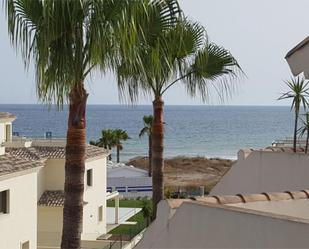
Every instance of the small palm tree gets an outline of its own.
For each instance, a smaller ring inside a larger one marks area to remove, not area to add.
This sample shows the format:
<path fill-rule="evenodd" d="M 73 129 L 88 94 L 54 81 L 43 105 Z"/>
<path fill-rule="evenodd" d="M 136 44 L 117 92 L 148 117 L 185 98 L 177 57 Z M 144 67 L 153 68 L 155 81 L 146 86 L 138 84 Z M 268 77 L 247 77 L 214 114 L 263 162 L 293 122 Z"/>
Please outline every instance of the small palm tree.
<path fill-rule="evenodd" d="M 126 141 L 126 140 L 130 139 L 130 138 L 125 130 L 119 129 L 117 129 L 113 131 L 114 138 L 115 140 L 115 144 L 117 151 L 117 163 L 121 162 L 120 161 L 120 152 L 123 148 L 123 146 L 122 141 Z"/>
<path fill-rule="evenodd" d="M 143 117 L 144 126 L 140 131 L 139 136 L 140 138 L 145 135 L 147 134 L 148 138 L 148 163 L 149 165 L 148 170 L 148 174 L 150 178 L 152 175 L 152 138 L 152 130 L 153 116 L 151 115 L 147 115 Z"/>
<path fill-rule="evenodd" d="M 300 137 L 304 137 L 302 136 L 306 134 L 306 142 L 305 149 L 305 153 L 306 155 L 308 151 L 309 135 L 309 113 L 308 111 L 305 115 L 304 113 L 305 119 L 301 119 L 302 125 L 298 130 L 298 132 L 300 135 Z"/>
<path fill-rule="evenodd" d="M 291 78 L 291 80 L 285 82 L 289 89 L 289 91 L 281 95 L 278 99 L 279 100 L 288 99 L 292 99 L 291 111 L 293 109 L 294 109 L 295 115 L 294 127 L 293 148 L 294 152 L 296 152 L 297 135 L 299 112 L 302 105 L 305 111 L 308 106 L 308 102 L 307 99 L 309 95 L 309 91 L 308 82 L 306 82 L 304 78 L 297 77 L 295 78 Z"/>
<path fill-rule="evenodd" d="M 110 129 L 103 129 L 101 132 L 101 137 L 97 140 L 95 141 L 91 140 L 90 143 L 92 145 L 105 148 L 106 149 L 110 150 L 109 159 L 111 162 L 112 158 L 111 151 L 113 147 L 114 147 L 118 144 L 117 143 L 114 130 Z"/>
<path fill-rule="evenodd" d="M 152 201 L 146 200 L 143 201 L 143 206 L 141 211 L 145 220 L 146 220 L 146 225 L 149 226 L 150 222 L 153 217 L 153 210 L 151 202 Z"/>

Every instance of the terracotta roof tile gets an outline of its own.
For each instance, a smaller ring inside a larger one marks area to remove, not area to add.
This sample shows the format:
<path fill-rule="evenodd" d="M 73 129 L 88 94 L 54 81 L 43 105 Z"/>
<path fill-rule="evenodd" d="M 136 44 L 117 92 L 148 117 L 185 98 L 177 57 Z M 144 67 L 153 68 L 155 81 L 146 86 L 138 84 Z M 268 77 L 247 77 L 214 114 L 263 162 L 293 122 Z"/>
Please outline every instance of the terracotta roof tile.
<path fill-rule="evenodd" d="M 46 190 L 48 191 L 44 191 L 38 202 L 39 207 L 40 206 L 53 207 L 63 207 L 64 205 L 65 198 L 64 195 L 64 191 L 62 190 Z M 86 202 L 82 203 L 84 204 L 84 205 L 88 203 Z"/>
<path fill-rule="evenodd" d="M 25 170 L 44 166 L 41 160 L 31 160 L 18 156 L 9 154 L 5 154 L 0 156 L 0 176 Z"/>
<path fill-rule="evenodd" d="M 60 207 L 64 205 L 64 192 L 63 190 L 59 190 L 57 191 L 45 191 L 40 198 L 38 202 L 38 205 L 41 206 L 56 207 Z"/>
<path fill-rule="evenodd" d="M 305 199 L 309 199 L 309 190 L 302 190 L 300 191 L 296 191 L 276 192 L 272 192 L 257 194 L 250 194 L 242 195 L 244 194 L 233 195 L 211 196 L 201 197 L 197 197 L 196 200 L 188 199 L 169 199 L 168 202 L 171 208 L 177 208 L 184 202 L 189 202 L 193 203 L 196 202 L 208 204 L 220 204 L 218 205 L 234 204 L 254 202 L 271 201 L 281 201 L 290 200 Z"/>
<path fill-rule="evenodd" d="M 15 118 L 16 118 L 16 116 L 10 113 L 6 112 L 0 112 L 0 119 Z"/>
<path fill-rule="evenodd" d="M 12 155 L 14 155 L 25 158 L 25 159 L 38 160 L 42 158 L 46 159 L 50 159 L 65 158 L 65 147 L 45 146 L 34 146 L 36 147 L 24 148 L 6 148 L 6 152 Z M 108 153 L 107 150 L 94 146 L 90 145 L 86 145 L 86 159 L 87 159 L 103 155 Z"/>

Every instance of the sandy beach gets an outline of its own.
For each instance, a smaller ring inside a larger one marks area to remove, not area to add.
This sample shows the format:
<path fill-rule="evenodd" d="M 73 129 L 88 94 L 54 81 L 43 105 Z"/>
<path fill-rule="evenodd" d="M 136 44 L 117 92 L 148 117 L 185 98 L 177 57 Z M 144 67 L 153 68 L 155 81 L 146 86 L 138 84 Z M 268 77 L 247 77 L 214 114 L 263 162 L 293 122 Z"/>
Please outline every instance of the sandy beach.
<path fill-rule="evenodd" d="M 164 180 L 165 186 L 170 187 L 194 187 L 205 186 L 205 191 L 210 191 L 211 189 L 230 168 L 235 161 L 227 159 L 216 158 L 194 157 L 177 156 L 177 157 L 170 158 L 165 160 L 164 176 Z M 148 168 L 148 157 L 136 157 L 129 160 L 127 164 L 132 165 L 139 168 L 147 170 Z"/>

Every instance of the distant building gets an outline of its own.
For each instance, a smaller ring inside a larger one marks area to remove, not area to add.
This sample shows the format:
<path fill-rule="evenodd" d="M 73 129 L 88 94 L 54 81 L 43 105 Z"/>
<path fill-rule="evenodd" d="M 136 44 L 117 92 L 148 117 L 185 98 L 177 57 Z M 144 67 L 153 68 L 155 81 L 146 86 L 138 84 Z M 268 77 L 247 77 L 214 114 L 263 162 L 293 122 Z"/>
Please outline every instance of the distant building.
<path fill-rule="evenodd" d="M 287 189 L 293 191 L 304 189 L 309 189 L 309 155 L 305 154 L 304 153 L 302 148 L 298 148 L 298 153 L 294 153 L 292 148 L 282 147 L 267 147 L 269 148 L 258 150 L 240 150 L 238 153 L 238 159 L 229 170 L 214 187 L 209 194 L 212 195 L 245 194 L 250 194 L 266 192 L 279 192 L 287 190 Z"/>
<path fill-rule="evenodd" d="M 16 117 L 8 113 L 0 113 L 0 235 L 0 249 L 42 249 L 59 248 L 62 230 L 64 197 L 65 163 L 65 139 L 30 139 L 19 136 L 12 136 L 12 123 Z M 97 241 L 98 237 L 107 233 L 106 201 L 111 198 L 116 199 L 115 216 L 115 223 L 113 227 L 118 223 L 119 196 L 118 192 L 106 193 L 106 166 L 108 151 L 88 144 L 86 149 L 84 206 L 82 237 L 83 248 L 95 248 L 94 242 L 102 248 L 106 246 L 105 242 Z M 87 247 L 87 243 L 92 245 Z"/>
<path fill-rule="evenodd" d="M 192 200 L 164 200 L 159 203 L 156 220 L 148 227 L 141 241 L 137 244 L 136 249 L 157 248 L 228 248 L 308 248 L 309 242 L 309 191 L 295 191 L 275 193 L 270 193 L 246 195 L 238 195 L 203 197 Z"/>
<path fill-rule="evenodd" d="M 107 164 L 107 192 L 117 191 L 124 197 L 130 198 L 143 197 L 152 197 L 152 177 L 148 177 L 148 171 L 131 166 L 129 166 L 122 164 Z"/>

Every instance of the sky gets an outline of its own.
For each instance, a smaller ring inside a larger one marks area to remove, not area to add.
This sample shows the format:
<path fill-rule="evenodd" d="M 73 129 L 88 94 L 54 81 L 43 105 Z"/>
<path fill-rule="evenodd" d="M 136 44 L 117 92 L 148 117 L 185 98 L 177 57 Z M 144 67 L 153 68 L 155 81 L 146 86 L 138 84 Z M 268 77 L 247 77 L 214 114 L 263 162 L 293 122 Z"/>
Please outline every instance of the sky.
<path fill-rule="evenodd" d="M 235 82 L 237 89 L 231 98 L 222 102 L 213 93 L 210 105 L 289 105 L 289 101 L 276 101 L 281 93 L 287 90 L 284 81 L 291 78 L 290 70 L 284 58 L 288 51 L 308 35 L 308 18 L 309 0 L 303 0 L 211 0 L 179 0 L 180 5 L 185 14 L 192 20 L 200 22 L 206 29 L 210 40 L 228 49 L 238 61 L 247 77 Z M 27 73 L 22 64 L 21 56 L 14 51 L 10 44 L 8 36 L 5 15 L 3 9 L 0 14 L 0 104 L 34 104 L 39 103 L 36 94 L 34 71 L 32 66 Z M 103 75 L 95 74 L 92 78 L 87 80 L 87 89 L 89 93 L 88 104 L 120 104 L 116 82 L 112 74 Z M 164 97 L 165 105 L 199 105 L 204 104 L 199 97 L 193 99 L 188 96 L 183 87 L 179 84 L 170 89 Z M 151 100 L 142 96 L 137 104 L 151 104 Z"/>

